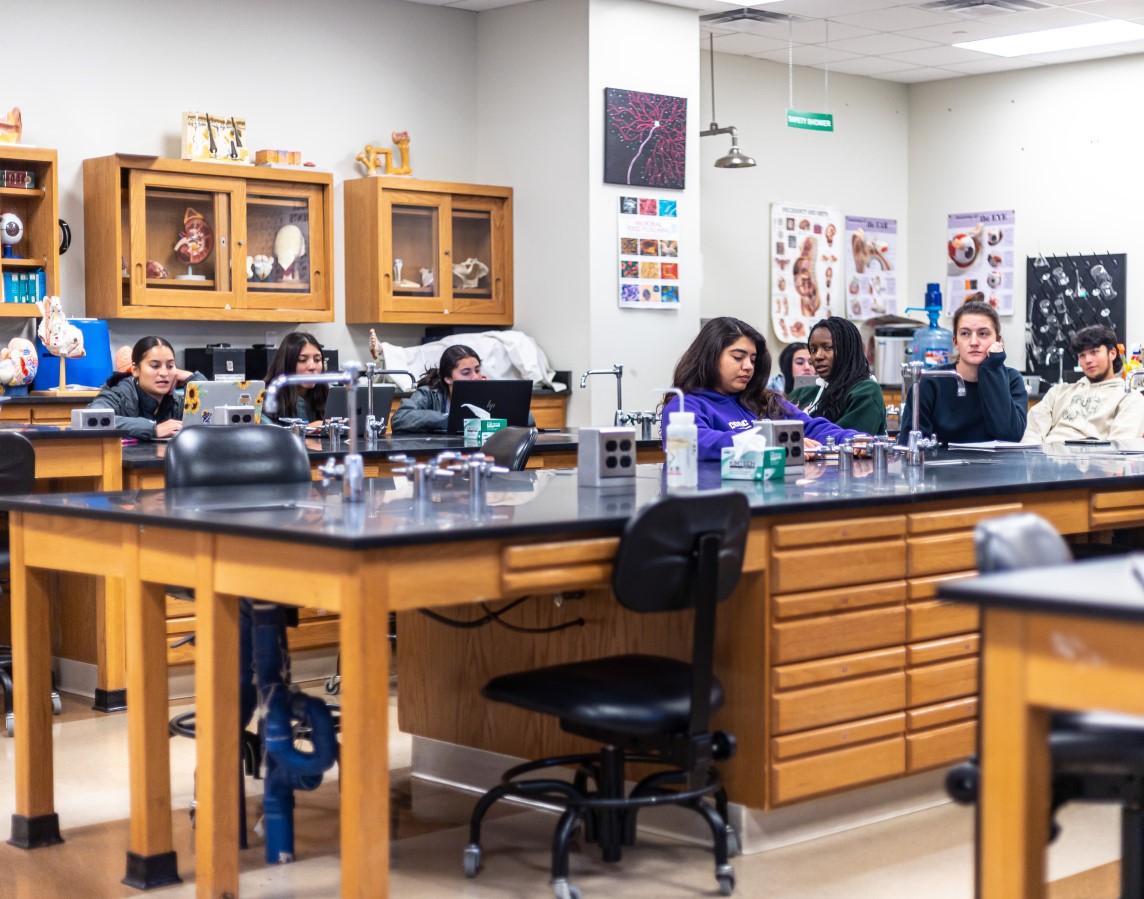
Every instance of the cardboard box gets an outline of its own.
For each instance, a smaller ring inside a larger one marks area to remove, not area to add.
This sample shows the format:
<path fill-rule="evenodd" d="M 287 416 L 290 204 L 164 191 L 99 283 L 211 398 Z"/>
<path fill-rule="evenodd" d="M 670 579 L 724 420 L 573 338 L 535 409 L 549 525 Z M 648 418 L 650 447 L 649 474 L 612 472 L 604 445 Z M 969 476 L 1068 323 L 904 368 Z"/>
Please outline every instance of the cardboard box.
<path fill-rule="evenodd" d="M 464 422 L 463 436 L 465 445 L 482 446 L 489 435 L 507 426 L 507 419 L 499 418 L 489 418 L 485 419 L 475 418 L 466 418 Z"/>
<path fill-rule="evenodd" d="M 783 479 L 785 472 L 786 450 L 780 447 L 769 447 L 761 451 L 755 450 L 745 452 L 740 459 L 734 459 L 735 451 L 733 447 L 723 447 L 721 459 L 721 479 L 752 480 L 758 481 Z"/>

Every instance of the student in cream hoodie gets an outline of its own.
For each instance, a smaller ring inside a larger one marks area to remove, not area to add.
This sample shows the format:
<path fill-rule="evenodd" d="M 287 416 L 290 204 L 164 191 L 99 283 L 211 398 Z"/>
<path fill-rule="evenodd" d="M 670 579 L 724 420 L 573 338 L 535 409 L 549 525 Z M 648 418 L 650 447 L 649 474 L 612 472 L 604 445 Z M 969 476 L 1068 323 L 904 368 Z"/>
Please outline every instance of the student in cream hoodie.
<path fill-rule="evenodd" d="M 1144 436 L 1144 396 L 1137 392 L 1126 393 L 1124 381 L 1119 374 L 1122 364 L 1114 331 L 1107 326 L 1095 325 L 1078 330 L 1070 343 L 1085 376 L 1076 383 L 1055 385 L 1036 406 L 1029 410 L 1027 427 L 1022 439 L 1023 443 L 1059 443 L 1064 441 L 1089 439 L 1108 440 L 1139 438 Z"/>

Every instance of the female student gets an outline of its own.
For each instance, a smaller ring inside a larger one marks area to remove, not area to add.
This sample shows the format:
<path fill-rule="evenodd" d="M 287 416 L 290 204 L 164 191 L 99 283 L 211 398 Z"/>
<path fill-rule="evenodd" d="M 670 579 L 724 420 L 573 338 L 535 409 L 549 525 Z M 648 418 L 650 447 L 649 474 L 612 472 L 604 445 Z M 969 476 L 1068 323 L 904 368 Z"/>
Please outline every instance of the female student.
<path fill-rule="evenodd" d="M 723 447 L 731 447 L 734 432 L 748 430 L 755 419 L 797 419 L 804 422 L 807 449 L 812 449 L 829 436 L 839 442 L 849 436 L 863 436 L 859 431 L 842 428 L 824 418 L 812 418 L 765 385 L 771 362 L 764 337 L 746 322 L 730 317 L 720 317 L 708 321 L 676 364 L 672 385 L 685 393 L 685 410 L 696 414 L 700 461 L 719 460 Z M 678 398 L 673 394 L 665 398 L 663 421 L 668 423 L 670 412 L 678 410 Z"/>
<path fill-rule="evenodd" d="M 790 394 L 794 388 L 794 377 L 815 374 L 814 369 L 810 360 L 810 354 L 806 344 L 798 343 L 793 343 L 786 346 L 780 354 L 778 362 L 779 370 L 768 383 L 767 387 L 785 395 Z"/>
<path fill-rule="evenodd" d="M 203 380 L 203 375 L 176 368 L 173 348 L 166 339 L 154 335 L 139 339 L 132 348 L 130 372 L 117 372 L 111 375 L 89 407 L 112 408 L 115 412 L 115 427 L 126 431 L 135 439 L 170 438 L 182 428 L 183 400 L 173 392 L 190 380 Z"/>
<path fill-rule="evenodd" d="M 957 397 L 957 382 L 951 378 L 923 379 L 920 389 L 919 426 L 924 437 L 934 433 L 942 444 L 951 442 L 1020 441 L 1025 430 L 1027 415 L 1027 394 L 1022 377 L 1017 371 L 1004 365 L 1006 357 L 1000 331 L 998 314 L 987 302 L 969 301 L 955 310 L 953 320 L 957 361 L 938 368 L 957 371 L 965 383 L 966 397 Z M 912 421 L 912 390 L 903 408 L 898 443 L 907 443 Z"/>
<path fill-rule="evenodd" d="M 430 368 L 417 383 L 416 388 L 410 397 L 403 399 L 397 410 L 392 413 L 391 426 L 393 432 L 442 432 L 446 431 L 453 382 L 457 380 L 488 380 L 481 372 L 481 362 L 476 352 L 468 346 L 457 344 L 446 348 L 442 354 L 438 367 Z"/>
<path fill-rule="evenodd" d="M 845 428 L 850 428 L 873 434 L 884 434 L 886 430 L 885 406 L 881 388 L 872 378 L 857 326 L 845 319 L 832 317 L 817 322 L 811 329 L 808 346 L 818 384 L 800 388 L 788 393 L 789 400 L 808 414 L 821 416 Z"/>
<path fill-rule="evenodd" d="M 324 364 L 322 347 L 314 336 L 305 332 L 291 332 L 284 338 L 266 372 L 265 379 L 267 383 L 280 374 L 317 374 L 323 371 Z M 279 413 L 273 416 L 263 416 L 276 423 L 283 418 L 299 418 L 315 425 L 324 419 L 329 386 L 324 384 L 306 383 L 299 385 L 288 385 L 280 390 Z"/>

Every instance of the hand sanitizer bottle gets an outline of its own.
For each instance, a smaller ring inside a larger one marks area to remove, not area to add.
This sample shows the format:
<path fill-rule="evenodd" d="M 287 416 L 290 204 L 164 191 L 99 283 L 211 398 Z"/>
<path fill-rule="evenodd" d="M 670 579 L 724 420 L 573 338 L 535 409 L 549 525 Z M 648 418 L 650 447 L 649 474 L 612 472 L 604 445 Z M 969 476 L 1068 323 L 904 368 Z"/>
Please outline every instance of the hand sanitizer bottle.
<path fill-rule="evenodd" d="M 679 410 L 668 414 L 665 447 L 666 459 L 665 463 L 666 485 L 668 489 L 697 487 L 698 473 L 698 435 L 694 412 L 684 412 L 684 397 L 682 391 L 672 387 L 671 392 L 675 392 L 679 397 Z"/>

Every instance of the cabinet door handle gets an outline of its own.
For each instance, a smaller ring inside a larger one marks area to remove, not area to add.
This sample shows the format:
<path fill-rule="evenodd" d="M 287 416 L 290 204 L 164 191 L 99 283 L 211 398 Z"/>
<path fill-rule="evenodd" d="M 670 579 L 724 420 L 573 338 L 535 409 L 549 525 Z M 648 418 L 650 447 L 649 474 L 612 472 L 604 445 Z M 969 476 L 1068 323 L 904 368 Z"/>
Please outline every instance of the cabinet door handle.
<path fill-rule="evenodd" d="M 140 288 L 144 286 L 145 279 L 144 278 L 144 268 L 141 263 L 137 263 L 135 268 L 136 272 L 136 286 Z"/>

